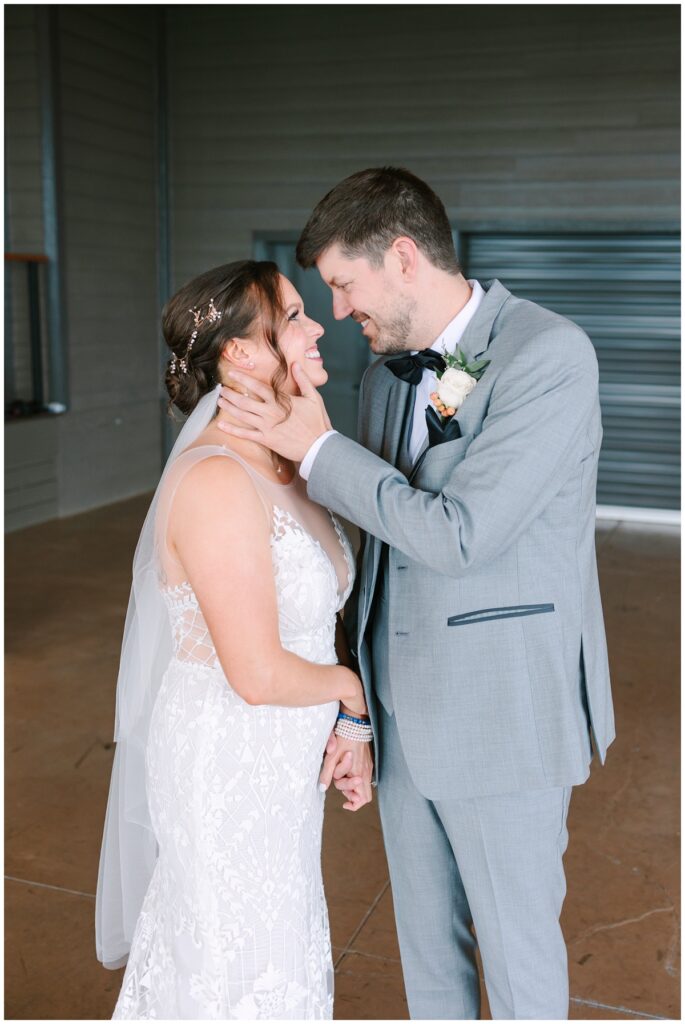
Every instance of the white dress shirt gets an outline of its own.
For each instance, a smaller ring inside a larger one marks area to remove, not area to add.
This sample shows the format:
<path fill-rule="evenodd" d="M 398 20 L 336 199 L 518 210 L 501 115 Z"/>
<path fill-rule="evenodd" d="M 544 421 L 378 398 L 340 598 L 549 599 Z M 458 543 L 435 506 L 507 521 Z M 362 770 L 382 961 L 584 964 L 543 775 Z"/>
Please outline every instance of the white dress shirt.
<path fill-rule="evenodd" d="M 466 328 L 476 311 L 485 293 L 477 280 L 468 280 L 472 290 L 471 298 L 460 311 L 448 324 L 443 331 L 430 347 L 441 355 L 446 352 L 454 355 Z M 431 404 L 430 395 L 436 388 L 435 372 L 424 368 L 421 382 L 416 387 L 416 394 L 413 413 L 413 421 L 409 443 L 409 453 L 413 464 L 427 441 L 428 434 L 425 417 L 426 408 Z"/>
<path fill-rule="evenodd" d="M 468 324 L 474 315 L 485 293 L 478 280 L 468 280 L 472 293 L 470 299 L 429 347 L 442 355 L 444 351 L 454 355 Z M 414 462 L 423 448 L 427 439 L 427 428 L 425 418 L 425 411 L 430 402 L 430 394 L 435 388 L 435 372 L 429 369 L 424 369 L 422 379 L 416 387 L 412 429 L 409 444 L 410 457 Z M 330 430 L 321 435 L 311 446 L 305 455 L 299 469 L 300 475 L 307 481 L 318 452 L 327 439 L 338 431 Z M 411 353 L 416 355 L 416 349 Z"/>

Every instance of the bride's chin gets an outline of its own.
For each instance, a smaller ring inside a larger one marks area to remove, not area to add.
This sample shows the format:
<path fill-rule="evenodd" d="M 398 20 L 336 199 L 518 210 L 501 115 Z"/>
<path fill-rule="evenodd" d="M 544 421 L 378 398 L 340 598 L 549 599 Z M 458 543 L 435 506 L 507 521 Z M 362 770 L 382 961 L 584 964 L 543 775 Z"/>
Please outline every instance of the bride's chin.
<path fill-rule="evenodd" d="M 317 388 L 323 386 L 328 380 L 328 374 L 323 366 L 313 366 L 311 367 L 305 367 L 305 371 L 312 385 Z"/>

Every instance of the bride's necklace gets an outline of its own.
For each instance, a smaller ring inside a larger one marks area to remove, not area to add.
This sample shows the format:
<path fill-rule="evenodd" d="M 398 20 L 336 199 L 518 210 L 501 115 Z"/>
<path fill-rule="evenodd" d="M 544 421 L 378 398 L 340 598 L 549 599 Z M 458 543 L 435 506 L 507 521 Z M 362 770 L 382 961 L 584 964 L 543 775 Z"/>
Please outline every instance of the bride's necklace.
<path fill-rule="evenodd" d="M 254 442 L 257 446 L 261 448 L 269 458 L 276 457 L 277 463 L 275 468 L 277 475 L 281 476 L 285 467 L 285 464 L 278 453 L 274 452 L 258 442 Z M 233 390 L 239 391 L 241 393 L 238 388 L 230 384 L 226 385 Z M 248 394 L 248 391 L 243 393 Z"/>
<path fill-rule="evenodd" d="M 270 451 L 272 450 L 267 448 L 265 444 L 260 444 L 259 441 L 252 442 L 257 445 L 268 458 L 272 460 L 274 456 L 276 461 L 275 470 L 278 476 L 282 476 L 285 468 L 285 464 L 279 453 Z"/>
<path fill-rule="evenodd" d="M 278 475 L 282 475 L 284 468 L 284 464 L 279 454 L 269 449 L 265 446 L 260 444 L 257 442 L 264 452 L 270 457 L 276 456 L 277 463 L 275 468 Z"/>

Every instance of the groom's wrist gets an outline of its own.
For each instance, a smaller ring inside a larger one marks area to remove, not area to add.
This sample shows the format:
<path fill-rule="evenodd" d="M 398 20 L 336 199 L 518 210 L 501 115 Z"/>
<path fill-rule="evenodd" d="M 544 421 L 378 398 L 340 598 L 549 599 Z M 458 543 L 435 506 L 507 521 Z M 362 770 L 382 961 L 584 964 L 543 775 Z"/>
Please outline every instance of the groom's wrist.
<path fill-rule="evenodd" d="M 355 717 L 367 719 L 369 718 L 368 709 L 364 712 L 356 712 L 350 709 L 342 702 L 340 704 L 340 713 Z"/>
<path fill-rule="evenodd" d="M 305 480 L 308 480 L 312 467 L 320 449 L 328 438 L 338 432 L 334 430 L 328 430 L 319 436 L 311 445 L 302 460 L 299 469 L 300 476 Z"/>

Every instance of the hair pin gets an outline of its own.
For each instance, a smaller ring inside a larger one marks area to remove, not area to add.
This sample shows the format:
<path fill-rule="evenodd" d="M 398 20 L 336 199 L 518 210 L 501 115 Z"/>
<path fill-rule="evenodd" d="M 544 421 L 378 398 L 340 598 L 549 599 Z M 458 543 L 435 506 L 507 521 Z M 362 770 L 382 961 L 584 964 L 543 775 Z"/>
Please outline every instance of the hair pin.
<path fill-rule="evenodd" d="M 204 324 L 209 323 L 213 324 L 222 318 L 222 312 L 217 309 L 212 297 L 209 302 L 206 314 L 202 315 L 201 308 L 193 308 L 189 310 L 193 318 L 194 328 L 192 333 L 184 356 L 177 358 L 175 354 L 172 357 L 169 368 L 171 373 L 177 373 L 177 365 L 184 374 L 188 372 L 188 361 L 192 348 L 197 337 L 199 330 Z"/>

